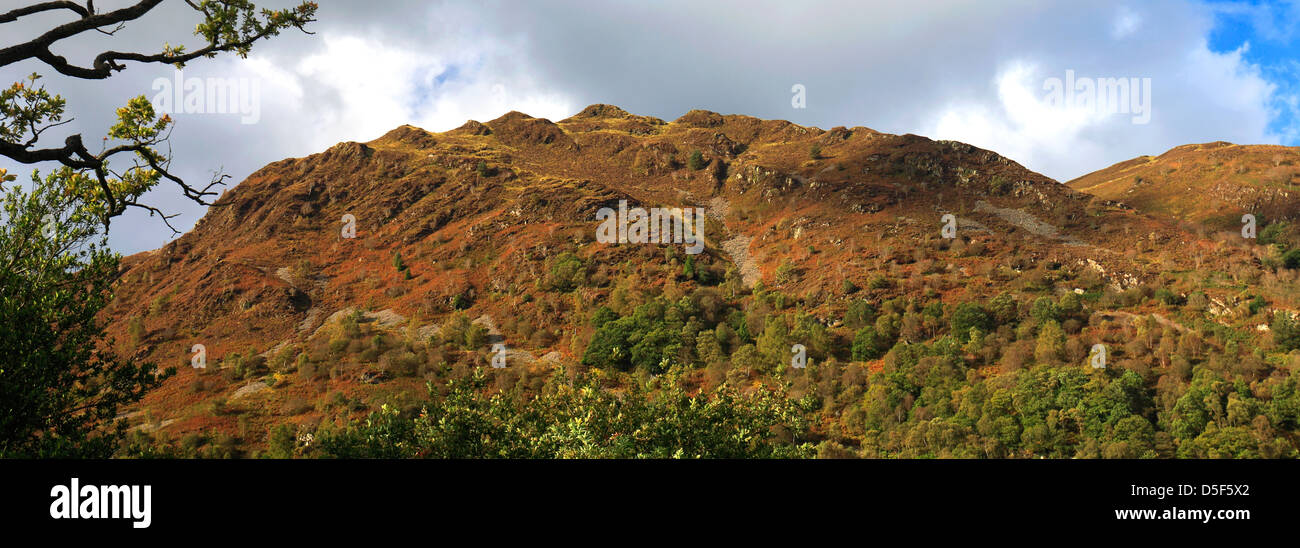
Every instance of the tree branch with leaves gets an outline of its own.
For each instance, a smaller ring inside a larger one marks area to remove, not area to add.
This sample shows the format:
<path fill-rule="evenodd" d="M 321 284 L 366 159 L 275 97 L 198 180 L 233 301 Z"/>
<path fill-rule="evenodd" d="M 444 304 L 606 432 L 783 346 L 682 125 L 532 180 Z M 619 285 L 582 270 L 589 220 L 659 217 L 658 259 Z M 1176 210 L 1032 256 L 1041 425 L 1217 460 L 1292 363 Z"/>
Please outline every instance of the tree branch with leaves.
<path fill-rule="evenodd" d="M 211 198 L 219 195 L 214 189 L 223 185 L 228 176 L 217 173 L 204 185 L 192 185 L 170 171 L 171 155 L 160 150 L 169 140 L 174 121 L 164 113 L 161 117 L 143 95 L 133 99 L 117 111 L 117 118 L 97 153 L 88 148 L 80 134 L 68 136 L 62 146 L 39 147 L 43 132 L 72 122 L 66 115 L 66 101 L 37 83 L 41 76 L 36 73 L 0 92 L 0 154 L 22 164 L 57 162 L 78 172 L 70 178 L 67 193 L 93 203 L 106 231 L 112 219 L 135 207 L 158 215 L 176 233 L 169 221 L 173 217 L 139 200 L 142 195 L 165 179 L 177 185 L 186 198 L 202 205 L 212 205 Z M 103 80 L 127 68 L 127 63 L 170 64 L 182 69 L 188 61 L 231 53 L 245 59 L 255 43 L 293 28 L 309 34 L 305 27 L 314 20 L 317 4 L 309 1 L 287 10 L 258 9 L 250 0 L 186 0 L 186 4 L 202 17 L 194 32 L 204 43 L 196 49 L 165 44 L 155 53 L 104 51 L 81 66 L 51 52 L 51 47 L 63 40 L 92 31 L 112 34 L 158 7 L 162 0 L 143 0 L 126 8 L 99 13 L 92 2 L 42 2 L 0 14 L 0 24 L 18 22 L 31 15 L 48 12 L 67 12 L 78 17 L 26 42 L 0 48 L 0 67 L 34 59 L 62 74 L 80 79 Z M 125 158 L 130 167 L 115 170 L 109 162 Z M 0 172 L 1 183 L 13 176 Z"/>
<path fill-rule="evenodd" d="M 14 183 L 16 176 L 0 168 L 0 320 L 0 457 L 107 457 L 113 455 L 125 429 L 118 409 L 138 401 L 175 371 L 117 356 L 106 332 L 104 310 L 113 297 L 121 257 L 108 249 L 105 235 L 112 219 L 135 207 L 160 215 L 169 228 L 169 216 L 140 198 L 164 180 L 177 184 L 186 198 L 207 206 L 227 177 L 218 173 L 206 185 L 191 185 L 172 172 L 170 140 L 174 120 L 158 113 L 144 95 L 131 99 L 117 113 L 97 150 L 89 148 L 80 133 L 68 136 L 60 147 L 42 143 L 50 130 L 71 124 L 65 99 L 47 90 L 36 73 L 0 91 L 0 155 L 22 164 L 57 164 L 45 177 L 34 170 L 28 189 Z M 195 32 L 205 44 L 197 49 L 166 45 L 153 54 L 105 51 L 82 67 L 50 51 L 59 41 L 87 32 L 114 33 L 150 13 L 162 0 L 143 0 L 127 8 L 100 13 L 91 2 L 49 1 L 0 13 L 0 28 L 34 15 L 60 13 L 76 17 L 27 42 L 0 48 L 0 68 L 33 59 L 69 77 L 100 80 L 126 69 L 129 63 L 164 63 L 182 67 L 189 61 L 229 52 L 245 58 L 254 43 L 293 27 L 304 31 L 318 7 L 309 1 L 289 10 L 260 10 L 248 0 L 186 0 L 201 18 Z"/>

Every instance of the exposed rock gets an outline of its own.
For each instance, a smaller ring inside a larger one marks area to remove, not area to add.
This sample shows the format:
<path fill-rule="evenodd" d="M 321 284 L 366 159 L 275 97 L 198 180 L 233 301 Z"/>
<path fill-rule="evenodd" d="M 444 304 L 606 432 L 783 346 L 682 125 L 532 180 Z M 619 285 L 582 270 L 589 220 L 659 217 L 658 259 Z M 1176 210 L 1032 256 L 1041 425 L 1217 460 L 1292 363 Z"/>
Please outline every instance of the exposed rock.
<path fill-rule="evenodd" d="M 238 389 L 229 397 L 229 401 L 234 401 L 263 392 L 269 389 L 269 387 L 265 382 L 257 381 L 248 384 Z"/>

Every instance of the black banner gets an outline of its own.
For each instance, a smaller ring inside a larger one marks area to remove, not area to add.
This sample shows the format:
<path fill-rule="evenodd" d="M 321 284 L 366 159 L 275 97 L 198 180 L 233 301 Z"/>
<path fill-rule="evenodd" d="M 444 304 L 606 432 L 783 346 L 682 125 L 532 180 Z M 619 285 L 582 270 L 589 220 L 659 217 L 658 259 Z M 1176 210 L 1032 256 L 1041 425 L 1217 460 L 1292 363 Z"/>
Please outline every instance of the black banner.
<path fill-rule="evenodd" d="M 1291 461 L 401 461 L 217 461 L 0 461 L 7 487 L 0 510 L 6 529 L 109 539 L 162 541 L 201 531 L 246 531 L 259 538 L 351 532 L 361 534 L 471 530 L 506 534 L 574 527 L 584 531 L 664 535 L 662 520 L 733 532 L 755 526 L 797 527 L 799 531 L 859 523 L 883 534 L 891 530 L 940 534 L 979 528 L 1060 527 L 1071 539 L 1123 531 L 1223 534 L 1292 524 L 1297 508 L 1297 464 Z M 829 535 L 854 533 L 827 529 Z"/>

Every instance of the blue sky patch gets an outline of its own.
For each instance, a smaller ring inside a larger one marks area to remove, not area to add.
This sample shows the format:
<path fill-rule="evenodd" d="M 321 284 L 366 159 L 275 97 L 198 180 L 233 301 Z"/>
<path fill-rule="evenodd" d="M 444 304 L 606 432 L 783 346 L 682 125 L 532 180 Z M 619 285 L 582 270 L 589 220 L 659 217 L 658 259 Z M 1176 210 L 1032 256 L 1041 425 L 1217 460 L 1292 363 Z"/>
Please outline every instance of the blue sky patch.
<path fill-rule="evenodd" d="M 1233 1 L 1207 0 L 1206 4 L 1215 10 L 1215 24 L 1208 38 L 1209 49 L 1218 53 L 1235 51 L 1248 44 L 1242 58 L 1261 68 L 1262 76 L 1277 87 L 1274 104 L 1276 115 L 1269 129 L 1282 137 L 1283 144 L 1300 145 L 1300 67 L 1300 31 L 1300 2 L 1293 0 Z"/>

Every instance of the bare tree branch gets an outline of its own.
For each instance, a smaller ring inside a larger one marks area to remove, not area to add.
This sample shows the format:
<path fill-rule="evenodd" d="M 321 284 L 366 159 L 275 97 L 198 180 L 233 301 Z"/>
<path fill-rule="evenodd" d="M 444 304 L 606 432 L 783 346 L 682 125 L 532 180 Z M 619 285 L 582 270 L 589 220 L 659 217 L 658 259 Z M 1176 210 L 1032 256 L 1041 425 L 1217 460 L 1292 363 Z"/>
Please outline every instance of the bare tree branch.
<path fill-rule="evenodd" d="M 49 65 L 51 59 L 66 64 L 66 60 L 50 52 L 49 48 L 56 42 L 87 31 L 138 19 L 160 4 L 163 0 L 141 0 L 138 4 L 103 14 L 86 13 L 78 20 L 61 25 L 28 42 L 0 49 L 0 67 L 36 57 Z M 93 79 L 107 78 L 107 74 Z M 52 68 L 59 69 L 56 65 L 51 64 Z"/>
<path fill-rule="evenodd" d="M 170 222 L 171 219 L 179 215 L 177 214 L 167 215 L 155 207 L 133 201 L 123 203 L 124 206 L 141 208 L 149 211 L 151 217 L 157 214 L 166 226 L 171 230 L 174 235 L 178 235 L 182 233 L 174 227 Z"/>
<path fill-rule="evenodd" d="M 135 5 L 104 14 L 89 14 L 76 21 L 64 24 L 28 42 L 0 50 L 0 67 L 33 58 L 38 59 L 62 74 L 84 79 L 104 79 L 126 68 L 118 62 L 127 61 L 146 63 L 181 64 L 202 57 L 208 57 L 218 53 L 244 50 L 257 41 L 278 34 L 283 28 L 269 23 L 258 32 L 236 41 L 223 42 L 216 36 L 208 36 L 208 45 L 200 49 L 186 53 L 170 53 L 144 54 L 129 52 L 106 51 L 95 57 L 91 67 L 77 66 L 51 51 L 50 47 L 57 41 L 88 31 L 115 25 L 119 26 L 126 22 L 138 19 L 160 4 L 162 0 L 142 0 Z M 310 14 L 286 20 L 283 25 L 293 27 L 309 34 L 304 25 L 316 21 Z M 192 8 L 203 13 L 206 19 L 213 15 L 192 2 L 187 2 Z"/>
<path fill-rule="evenodd" d="M 0 24 L 15 21 L 21 17 L 47 11 L 51 11 L 64 9 L 72 11 L 83 17 L 88 17 L 93 11 L 93 3 L 88 3 L 88 7 L 83 7 L 71 1 L 50 1 L 16 9 L 6 13 L 0 14 Z"/>

